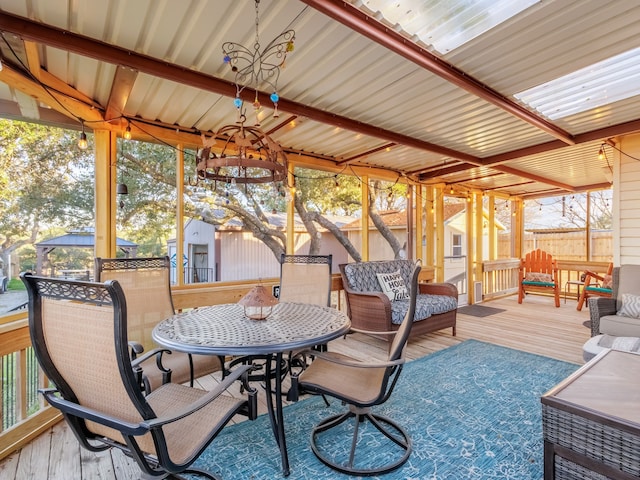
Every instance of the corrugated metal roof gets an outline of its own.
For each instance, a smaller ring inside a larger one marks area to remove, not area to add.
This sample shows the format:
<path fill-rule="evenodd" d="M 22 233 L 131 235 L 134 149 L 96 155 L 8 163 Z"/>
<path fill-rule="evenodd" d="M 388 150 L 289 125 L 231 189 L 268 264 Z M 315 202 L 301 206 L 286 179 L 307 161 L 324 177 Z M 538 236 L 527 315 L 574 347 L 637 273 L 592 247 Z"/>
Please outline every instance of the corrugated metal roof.
<path fill-rule="evenodd" d="M 332 0 L 261 0 L 260 5 L 260 38 L 263 45 L 288 28 L 296 29 L 295 50 L 288 56 L 278 84 L 280 118 L 272 118 L 273 107 L 267 95 L 260 94 L 262 128 L 289 150 L 292 161 L 305 154 L 324 160 L 323 166 L 340 172 L 348 165 L 379 167 L 429 183 L 459 184 L 460 188 L 497 190 L 509 195 L 536 195 L 542 192 L 561 192 L 608 185 L 607 174 L 597 160 L 598 146 L 613 130 L 597 131 L 618 126 L 615 132 L 635 131 L 632 122 L 640 119 L 640 95 L 559 119 L 551 124 L 579 143 L 559 148 L 558 136 L 514 113 L 508 104 L 536 113 L 512 95 L 639 46 L 637 27 L 640 17 L 640 3 L 626 1 L 572 0 L 539 2 L 435 60 L 457 72 L 465 85 L 444 78 L 421 64 L 430 48 L 396 27 L 373 32 L 374 18 L 366 19 L 372 31 L 361 33 L 353 29 L 361 14 L 352 5 Z M 23 117 L 34 119 L 44 113 L 39 104 L 48 102 L 53 109 L 63 110 L 46 94 L 35 104 L 23 85 L 36 82 L 23 70 L 30 60 L 23 40 L 32 41 L 28 31 L 13 31 L 8 13 L 30 19 L 32 26 L 49 25 L 95 40 L 92 48 L 53 41 L 54 33 L 35 39 L 38 60 L 47 81 L 54 79 L 54 88 L 66 87 L 93 107 L 97 119 L 112 102 L 112 90 L 119 64 L 138 70 L 120 115 L 131 120 L 134 132 L 140 134 L 150 123 L 189 132 L 211 133 L 236 119 L 232 93 L 220 93 L 235 78 L 222 57 L 222 42 L 232 40 L 251 46 L 255 32 L 253 3 L 230 0 L 201 0 L 190 2 L 59 0 L 0 0 L 0 25 L 7 43 L 0 39 L 4 71 L 0 73 L 0 105 L 7 116 L 19 108 Z M 131 62 L 110 60 L 111 46 L 132 52 Z M 350 27 L 317 10 L 327 5 L 343 13 Z M 125 128 L 116 121 L 108 124 L 85 118 L 87 128 Z M 405 51 L 388 46 L 396 34 L 405 39 Z M 211 88 L 204 77 L 199 85 L 188 74 L 192 71 L 212 77 Z M 526 155 L 528 148 L 550 144 L 551 151 Z M 462 165 L 466 170 L 437 176 L 452 165 Z M 494 158 L 516 152 L 507 161 L 492 164 Z M 179 68 L 166 75 L 157 73 L 166 65 Z M 141 58 L 156 62 L 151 72 Z M 484 97 L 483 88 L 491 92 L 492 101 Z M 253 114 L 249 105 L 248 118 L 253 123 Z M 285 107 L 296 106 L 294 114 Z"/>

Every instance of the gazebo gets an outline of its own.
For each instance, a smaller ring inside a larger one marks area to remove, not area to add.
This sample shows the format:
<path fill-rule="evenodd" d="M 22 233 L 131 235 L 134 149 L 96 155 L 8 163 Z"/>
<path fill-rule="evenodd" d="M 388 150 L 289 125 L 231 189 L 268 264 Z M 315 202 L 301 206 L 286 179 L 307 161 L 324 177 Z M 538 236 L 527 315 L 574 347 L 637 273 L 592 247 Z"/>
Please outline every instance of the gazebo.
<path fill-rule="evenodd" d="M 36 244 L 36 270 L 37 274 L 42 274 L 43 266 L 47 263 L 49 253 L 56 248 L 89 248 L 93 250 L 95 245 L 95 233 L 94 229 L 90 227 L 69 231 L 64 235 L 59 236 L 40 242 Z M 124 252 L 127 258 L 136 256 L 138 244 L 120 238 L 116 238 L 116 247 Z"/>

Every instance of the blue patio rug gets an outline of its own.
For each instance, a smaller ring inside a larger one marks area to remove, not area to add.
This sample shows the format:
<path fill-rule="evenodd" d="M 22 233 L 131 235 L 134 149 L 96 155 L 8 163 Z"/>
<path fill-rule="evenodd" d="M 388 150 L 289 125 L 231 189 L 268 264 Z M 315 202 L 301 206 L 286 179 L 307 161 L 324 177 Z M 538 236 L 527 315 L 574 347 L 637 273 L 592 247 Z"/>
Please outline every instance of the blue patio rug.
<path fill-rule="evenodd" d="M 543 447 L 540 396 L 577 369 L 577 365 L 477 341 L 471 340 L 407 363 L 392 397 L 375 411 L 392 418 L 405 427 L 413 441 L 413 451 L 407 463 L 397 470 L 379 477 L 388 480 L 469 480 L 473 479 L 540 480 L 543 476 Z M 253 422 L 248 421 L 227 427 L 194 464 L 218 474 L 225 480 L 254 480 L 283 478 L 279 454 L 267 417 L 263 415 Z M 326 407 L 321 398 L 313 397 L 285 407 L 284 416 L 291 471 L 290 480 L 318 480 L 358 478 L 336 472 L 323 465 L 313 454 L 309 445 L 311 429 L 318 421 L 346 408 L 333 399 L 331 407 Z M 369 458 L 379 460 L 386 453 L 375 444 L 367 444 L 360 452 Z"/>

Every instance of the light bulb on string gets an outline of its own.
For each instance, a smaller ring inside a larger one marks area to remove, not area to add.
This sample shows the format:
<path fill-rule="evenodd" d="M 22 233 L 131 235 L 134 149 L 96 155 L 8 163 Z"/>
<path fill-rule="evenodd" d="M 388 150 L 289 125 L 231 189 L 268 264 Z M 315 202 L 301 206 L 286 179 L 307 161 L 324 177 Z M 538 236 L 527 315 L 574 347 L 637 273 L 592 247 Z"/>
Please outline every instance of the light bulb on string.
<path fill-rule="evenodd" d="M 86 133 L 85 134 L 84 122 L 85 121 L 81 120 L 82 129 L 77 145 L 80 150 L 86 150 L 88 147 L 88 143 Z"/>
<path fill-rule="evenodd" d="M 127 126 L 123 135 L 124 139 L 129 140 L 130 140 L 132 136 L 131 133 L 131 128 L 129 123 L 128 121 Z"/>

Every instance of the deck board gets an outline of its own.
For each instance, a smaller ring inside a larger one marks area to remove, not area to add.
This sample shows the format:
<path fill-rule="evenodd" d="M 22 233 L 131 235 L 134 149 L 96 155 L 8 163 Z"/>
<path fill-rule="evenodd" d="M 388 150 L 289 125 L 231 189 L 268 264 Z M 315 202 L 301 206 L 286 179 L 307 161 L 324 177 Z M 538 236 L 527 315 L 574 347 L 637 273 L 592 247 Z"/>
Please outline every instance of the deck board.
<path fill-rule="evenodd" d="M 486 304 L 506 310 L 486 317 L 476 317 L 458 314 L 457 337 L 452 337 L 450 328 L 422 336 L 408 343 L 406 354 L 407 359 L 415 359 L 471 339 L 487 342 L 582 365 L 582 345 L 590 337 L 590 330 L 582 324 L 590 319 L 588 309 L 577 312 L 575 300 L 562 303 L 560 308 L 555 308 L 551 297 L 528 295 L 520 306 L 514 296 L 491 301 Z M 0 463 L 0 479 L 46 478 L 50 480 L 128 480 L 140 478 L 139 470 L 134 461 L 117 451 L 94 453 L 80 448 L 78 442 L 63 422 L 59 423 L 20 451 L 13 454 Z M 360 358 L 385 358 L 387 346 L 385 341 L 359 334 L 331 342 L 328 349 Z M 210 388 L 219 380 L 216 374 L 198 380 L 198 385 L 203 388 Z M 259 395 L 259 412 L 264 413 L 266 408 L 263 395 Z M 239 386 L 235 384 L 232 390 L 235 395 L 239 394 Z M 237 417 L 233 421 L 244 421 Z"/>

